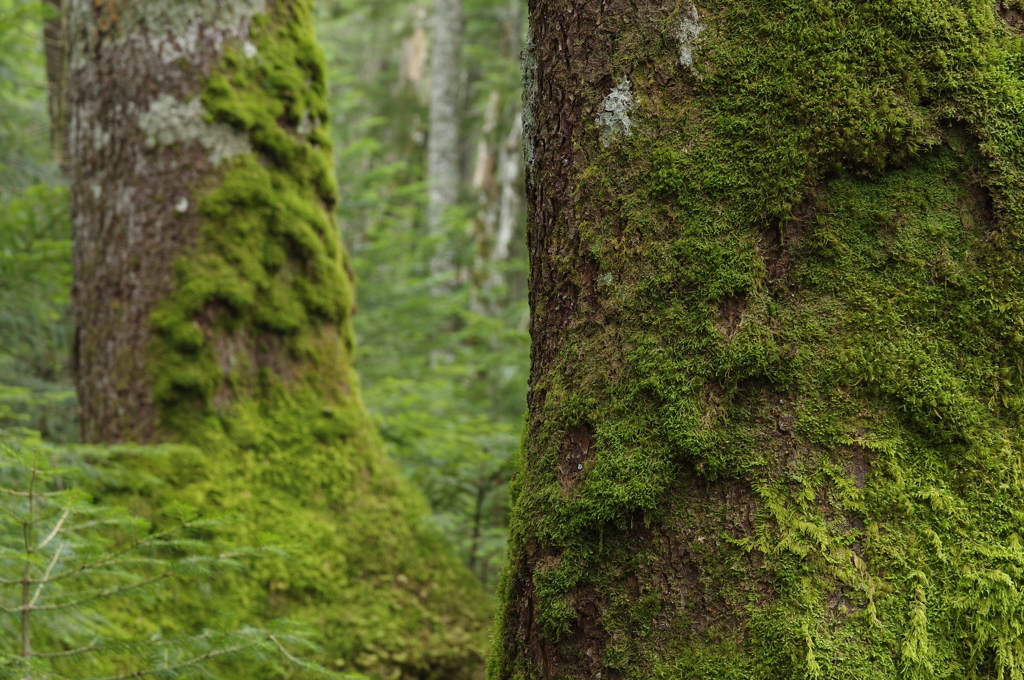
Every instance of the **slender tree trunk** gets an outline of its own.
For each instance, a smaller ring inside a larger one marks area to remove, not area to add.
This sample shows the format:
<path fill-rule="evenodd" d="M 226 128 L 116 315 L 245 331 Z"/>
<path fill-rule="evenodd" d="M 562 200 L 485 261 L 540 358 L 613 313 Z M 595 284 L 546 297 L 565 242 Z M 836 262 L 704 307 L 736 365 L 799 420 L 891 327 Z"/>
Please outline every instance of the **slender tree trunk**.
<path fill-rule="evenodd" d="M 900 678 L 1016 678 L 1024 672 L 1024 555 L 1019 531 L 1024 495 L 1024 294 L 1019 281 L 1024 268 L 1024 83 L 1016 51 L 1023 22 L 1017 3 L 844 0 L 828 3 L 710 0 L 694 5 L 685 0 L 530 0 L 531 37 L 524 58 L 526 156 L 533 344 L 528 424 L 514 496 L 510 558 L 491 674 L 492 678 Z"/>
<path fill-rule="evenodd" d="M 453 265 L 453 249 L 444 239 L 444 220 L 447 210 L 456 204 L 459 196 L 461 169 L 459 149 L 459 85 L 461 77 L 461 49 L 463 22 L 461 0 L 435 0 L 432 21 L 432 42 L 430 48 L 430 110 L 427 171 L 428 189 L 428 227 L 430 235 L 441 240 L 433 256 L 432 271 L 436 274 L 447 272 Z"/>
<path fill-rule="evenodd" d="M 67 9 L 64 0 L 46 0 L 46 4 L 51 10 L 52 16 L 46 19 L 44 26 L 44 45 L 46 61 L 51 139 L 51 156 L 58 165 L 63 166 L 67 156 L 67 129 L 68 117 L 67 104 L 68 76 Z"/>
<path fill-rule="evenodd" d="M 187 442 L 202 449 L 201 459 L 179 458 L 157 474 L 179 490 L 148 494 L 155 516 L 171 499 L 239 513 L 229 532 L 236 541 L 257 544 L 268 531 L 301 548 L 301 555 L 267 558 L 252 575 L 219 588 L 212 603 L 183 594 L 178 613 L 186 624 L 203 625 L 202 614 L 212 609 L 233 614 L 241 621 L 288 614 L 316 622 L 327 634 L 325 658 L 337 668 L 359 669 L 385 677 L 409 677 L 410 671 L 468 676 L 479 659 L 483 618 L 477 589 L 420 523 L 426 504 L 396 475 L 362 402 L 352 364 L 353 277 L 332 215 L 336 197 L 328 123 L 324 59 L 313 33 L 312 3 L 306 0 L 196 2 L 72 0 L 70 138 L 74 255 L 75 363 L 85 442 Z"/>
<path fill-rule="evenodd" d="M 521 181 L 520 170 L 522 161 L 521 150 L 522 116 L 518 111 L 514 116 L 507 136 L 503 141 L 498 157 L 498 184 L 500 192 L 498 199 L 498 214 L 491 259 L 495 265 L 508 261 L 513 238 L 521 219 Z"/>

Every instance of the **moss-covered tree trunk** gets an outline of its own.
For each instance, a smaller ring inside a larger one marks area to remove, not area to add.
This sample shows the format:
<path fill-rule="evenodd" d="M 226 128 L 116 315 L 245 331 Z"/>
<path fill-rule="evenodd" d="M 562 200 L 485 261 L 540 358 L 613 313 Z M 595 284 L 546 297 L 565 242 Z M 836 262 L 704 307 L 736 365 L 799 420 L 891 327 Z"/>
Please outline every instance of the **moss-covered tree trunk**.
<path fill-rule="evenodd" d="M 177 458 L 156 472 L 169 483 L 137 491 L 138 501 L 156 513 L 171 500 L 240 513 L 228 533 L 239 542 L 254 544 L 268 531 L 295 547 L 289 557 L 262 559 L 251 571 L 211 593 L 181 593 L 181 617 L 218 611 L 243 622 L 287 614 L 316 622 L 327 636 L 325 659 L 338 668 L 364 670 L 383 677 L 427 678 L 470 675 L 481 654 L 482 613 L 478 590 L 420 523 L 426 509 L 419 495 L 403 483 L 387 459 L 362 401 L 353 368 L 352 279 L 332 211 L 337 197 L 331 156 L 323 56 L 314 36 L 311 0 L 71 0 L 70 146 L 74 232 L 75 361 L 85 441 L 183 442 L 197 446 L 202 456 Z"/>
<path fill-rule="evenodd" d="M 1024 678 L 1024 437 L 1024 114 L 1024 6 L 967 0 L 703 0 L 530 0 L 531 40 L 524 59 L 533 349 L 527 433 L 517 481 L 510 559 L 492 678 L 879 679 Z"/>

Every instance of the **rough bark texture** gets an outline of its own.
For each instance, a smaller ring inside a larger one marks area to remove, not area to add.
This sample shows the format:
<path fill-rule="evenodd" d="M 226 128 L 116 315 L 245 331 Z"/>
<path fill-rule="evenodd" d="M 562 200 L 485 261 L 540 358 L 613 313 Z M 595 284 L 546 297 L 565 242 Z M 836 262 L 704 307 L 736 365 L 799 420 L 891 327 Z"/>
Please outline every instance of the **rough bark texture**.
<path fill-rule="evenodd" d="M 193 194 L 211 187 L 219 180 L 201 136 L 215 126 L 175 108 L 202 95 L 212 71 L 219 67 L 224 40 L 246 38 L 256 5 L 234 17 L 225 13 L 222 21 L 169 4 L 167 14 L 182 13 L 176 26 L 156 8 L 151 27 L 142 7 L 130 4 L 123 8 L 114 2 L 95 4 L 83 1 L 72 5 L 74 60 L 72 71 L 70 137 L 75 279 L 73 294 L 76 320 L 75 365 L 84 441 L 93 442 L 160 440 L 160 415 L 153 388 L 151 348 L 154 330 L 149 316 L 172 289 L 174 261 L 196 245 L 200 230 L 199 204 Z M 165 140 L 157 145 L 157 134 L 147 133 L 139 121 L 160 101 L 168 101 Z M 228 129 L 215 129 L 230 139 L 234 133 Z M 217 3 L 210 3 L 209 12 L 222 12 Z"/>
<path fill-rule="evenodd" d="M 430 109 L 427 174 L 428 184 L 428 223 L 430 234 L 435 237 L 444 236 L 444 213 L 458 201 L 461 174 L 459 140 L 459 86 L 461 75 L 461 42 L 463 25 L 462 0 L 435 0 L 432 20 L 432 41 L 430 47 Z M 451 247 L 441 242 L 434 258 L 434 271 L 441 274 L 451 268 Z"/>
<path fill-rule="evenodd" d="M 269 531 L 300 547 L 299 554 L 261 559 L 246 575 L 226 575 L 209 592 L 180 593 L 173 625 L 196 628 L 212 610 L 239 624 L 287 615 L 315 622 L 327 636 L 323 660 L 337 669 L 358 669 L 380 677 L 470 677 L 480 665 L 484 613 L 479 589 L 421 521 L 427 510 L 420 496 L 403 482 L 385 454 L 364 406 L 353 369 L 352 277 L 332 212 L 336 200 L 322 55 L 314 37 L 311 3 L 305 0 L 73 0 L 71 7 L 70 141 L 75 274 L 76 368 L 85 441 L 185 442 L 201 453 L 134 461 L 168 483 L 160 487 L 115 491 L 157 518 L 175 500 L 237 515 L 225 535 L 243 544 L 258 544 Z"/>
<path fill-rule="evenodd" d="M 524 58 L 524 120 L 533 339 L 528 426 L 514 496 L 513 534 L 491 674 L 492 678 L 1020 678 L 1024 672 L 1024 550 L 1019 532 L 1024 496 L 1021 419 L 1024 408 L 1024 220 L 1021 38 L 1018 3 L 895 1 L 643 0 L 530 0 L 531 37 Z"/>

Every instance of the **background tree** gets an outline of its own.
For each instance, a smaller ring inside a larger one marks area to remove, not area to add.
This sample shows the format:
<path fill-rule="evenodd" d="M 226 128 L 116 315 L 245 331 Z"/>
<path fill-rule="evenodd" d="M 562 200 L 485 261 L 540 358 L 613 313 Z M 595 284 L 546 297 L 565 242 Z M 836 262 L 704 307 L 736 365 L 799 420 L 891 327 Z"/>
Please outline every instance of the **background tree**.
<path fill-rule="evenodd" d="M 491 589 L 502 562 L 507 522 L 507 485 L 525 404 L 526 347 L 525 256 L 516 118 L 520 109 L 519 54 L 525 16 L 519 0 L 464 0 L 464 47 L 460 64 L 458 162 L 467 184 L 446 225 L 453 267 L 441 295 L 429 266 L 434 241 L 428 236 L 426 176 L 429 105 L 428 73 L 430 3 L 407 0 L 338 0 L 317 3 L 317 31 L 327 56 L 330 111 L 340 198 L 335 211 L 359 281 L 358 362 L 365 400 L 382 433 L 385 447 L 433 506 L 429 522 Z M 53 16 L 33 0 L 7 0 L 0 29 L 0 268 L 0 427 L 30 426 L 52 442 L 76 441 L 78 417 L 70 366 L 70 223 L 62 181 L 50 155 L 43 19 Z M 146 498 L 167 493 L 161 478 L 196 469 L 197 459 L 178 465 L 149 464 L 149 482 L 113 487 L 136 512 L 152 517 Z M 204 613 L 225 604 L 223 599 L 205 600 L 202 593 L 228 591 L 219 583 L 204 583 L 190 591 Z M 355 654 L 371 668 L 394 668 L 375 661 L 391 652 Z M 135 612 L 144 627 L 169 622 L 149 612 Z M 362 622 L 367 631 L 395 620 L 385 616 Z M 415 607 L 396 617 L 421 615 Z"/>
<path fill-rule="evenodd" d="M 459 167 L 472 180 L 449 215 L 445 237 L 453 259 L 446 285 L 439 287 L 431 263 L 437 241 L 428 234 L 426 177 L 430 96 L 428 87 L 429 5 L 403 0 L 368 3 L 352 0 L 322 4 L 318 30 L 328 52 L 330 93 L 340 192 L 338 216 L 359 282 L 358 365 L 366 399 L 391 454 L 428 497 L 433 508 L 433 520 L 489 587 L 502 563 L 507 522 L 507 484 L 525 407 L 527 352 L 521 153 L 507 152 L 504 173 L 499 162 L 520 110 L 519 48 L 525 15 L 518 0 L 466 0 L 458 131 Z M 498 222 L 511 230 L 507 250 L 500 250 Z"/>
<path fill-rule="evenodd" d="M 444 229 L 446 212 L 458 203 L 461 184 L 459 117 L 463 17 L 461 0 L 435 0 L 431 17 L 432 39 L 430 46 L 429 73 L 430 103 L 427 179 L 428 183 L 428 223 L 430 234 L 436 241 L 433 267 L 436 275 L 443 276 L 451 273 L 453 252 Z"/>
<path fill-rule="evenodd" d="M 1024 296 L 1019 285 L 1024 268 L 1022 10 L 1018 3 L 897 1 L 777 2 L 758 0 L 609 2 L 531 1 L 532 35 L 523 64 L 533 343 L 528 428 L 514 495 L 513 534 L 492 678 L 1024 678 L 1024 549 L 1021 541 Z"/>
<path fill-rule="evenodd" d="M 336 211 L 359 281 L 358 361 L 364 397 L 382 432 L 387 449 L 431 501 L 434 524 L 490 587 L 502 562 L 507 521 L 507 481 L 525 406 L 527 349 L 521 165 L 516 120 L 520 108 L 519 55 L 525 16 L 519 0 L 470 0 L 464 4 L 465 31 L 459 102 L 459 164 L 468 184 L 450 218 L 445 236 L 452 251 L 453 267 L 443 291 L 438 290 L 428 266 L 436 239 L 429 238 L 426 217 L 426 153 L 429 118 L 429 5 L 408 0 L 318 2 L 317 29 L 330 66 L 328 94 L 340 195 Z M 0 268 L 8 267 L 0 284 L 0 425 L 29 425 L 53 442 L 77 440 L 77 405 L 70 373 L 70 224 L 64 191 L 46 137 L 47 73 L 41 36 L 46 12 L 33 0 L 11 0 L 0 48 L 2 118 L 0 207 Z"/>
<path fill-rule="evenodd" d="M 182 625 L 194 625 L 210 608 L 244 621 L 282 613 L 317 623 L 328 639 L 324 659 L 340 668 L 356 668 L 381 676 L 462 677 L 472 674 L 482 655 L 485 609 L 475 585 L 420 520 L 427 507 L 387 460 L 362 401 L 350 358 L 354 352 L 352 270 L 332 215 L 338 192 L 332 168 L 324 58 L 314 35 L 311 2 L 166 3 L 146 1 L 131 3 L 72 3 L 69 25 L 71 51 L 69 148 L 74 239 L 75 359 L 83 438 L 89 442 L 181 440 L 201 447 L 204 457 L 178 460 L 152 473 L 177 489 L 139 490 L 133 501 L 157 517 L 171 498 L 186 498 L 203 507 L 237 510 L 245 518 L 232 537 L 240 543 L 255 543 L 264 532 L 274 532 L 304 546 L 301 560 L 267 559 L 250 578 L 215 585 L 214 595 L 179 593 Z"/>

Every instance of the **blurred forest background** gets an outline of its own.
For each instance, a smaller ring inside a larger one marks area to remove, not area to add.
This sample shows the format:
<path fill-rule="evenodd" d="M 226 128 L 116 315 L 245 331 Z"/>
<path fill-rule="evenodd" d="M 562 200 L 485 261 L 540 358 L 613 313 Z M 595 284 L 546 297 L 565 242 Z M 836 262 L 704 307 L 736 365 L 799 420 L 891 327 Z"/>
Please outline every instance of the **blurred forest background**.
<path fill-rule="evenodd" d="M 435 2 L 404 0 L 323 0 L 317 4 L 319 37 L 327 56 L 340 202 L 337 217 L 358 277 L 359 370 L 366 400 L 392 455 L 431 501 L 434 522 L 491 593 L 503 560 L 507 521 L 507 490 L 524 409 L 528 350 L 524 224 L 520 138 L 519 55 L 525 29 L 525 0 L 442 0 Z M 67 192 L 51 139 L 43 27 L 52 10 L 45 2 L 0 0 L 0 430 L 58 445 L 76 442 L 76 400 L 70 368 L 72 328 L 70 309 L 71 239 Z M 455 150 L 447 166 L 427 151 L 443 130 L 454 131 L 454 139 L 439 138 Z M 449 47 L 447 60 L 435 56 L 436 35 Z M 444 17 L 443 26 L 431 21 L 437 11 Z"/>

